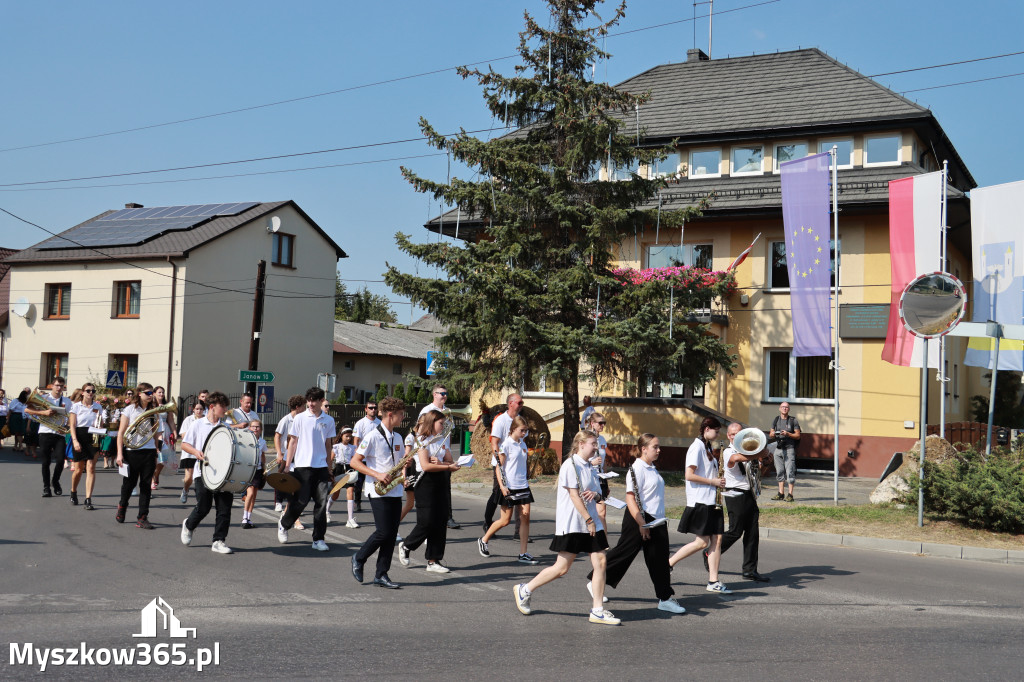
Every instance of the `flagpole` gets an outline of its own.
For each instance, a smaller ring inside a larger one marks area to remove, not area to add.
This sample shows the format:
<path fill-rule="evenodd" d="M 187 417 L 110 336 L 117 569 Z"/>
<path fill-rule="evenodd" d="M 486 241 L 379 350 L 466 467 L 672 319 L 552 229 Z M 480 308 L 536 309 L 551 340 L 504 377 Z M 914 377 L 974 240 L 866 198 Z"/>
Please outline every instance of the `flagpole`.
<path fill-rule="evenodd" d="M 838 235 L 837 164 L 837 146 L 833 145 L 830 151 L 830 155 L 832 182 L 832 205 L 835 258 L 834 269 L 835 280 L 834 291 L 835 314 L 833 354 L 832 360 L 834 379 L 834 443 L 833 447 L 834 457 L 834 474 L 833 497 L 834 505 L 838 505 L 839 444 L 839 309 L 840 263 L 840 244 Z"/>
<path fill-rule="evenodd" d="M 940 245 L 940 272 L 947 272 L 946 264 L 947 260 L 947 246 L 946 235 L 947 211 L 948 160 L 943 162 L 940 219 L 941 240 Z M 939 437 L 945 439 L 946 401 L 946 385 L 948 378 L 945 373 L 946 357 L 946 347 L 945 334 L 939 340 L 938 376 L 940 385 L 940 414 Z M 927 355 L 924 361 L 927 365 Z"/>

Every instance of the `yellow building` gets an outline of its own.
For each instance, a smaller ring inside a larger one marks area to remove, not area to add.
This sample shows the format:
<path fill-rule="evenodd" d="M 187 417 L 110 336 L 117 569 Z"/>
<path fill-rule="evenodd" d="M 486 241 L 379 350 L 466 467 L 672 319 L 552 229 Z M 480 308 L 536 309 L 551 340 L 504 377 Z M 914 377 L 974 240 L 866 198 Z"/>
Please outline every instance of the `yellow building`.
<path fill-rule="evenodd" d="M 839 468 L 844 475 L 878 476 L 894 452 L 907 449 L 919 435 L 920 370 L 893 366 L 881 360 L 890 299 L 888 181 L 940 169 L 948 161 L 948 271 L 963 279 L 971 272 L 968 192 L 976 184 L 931 111 L 900 96 L 815 49 L 711 61 L 699 50 L 691 50 L 685 63 L 657 66 L 616 86 L 631 92 L 649 91 L 653 97 L 638 112 L 640 146 L 676 145 L 676 153 L 654 167 L 604 168 L 600 177 L 613 180 L 634 173 L 666 176 L 669 185 L 660 195 L 663 209 L 681 208 L 712 194 L 712 203 L 701 219 L 674 230 L 648 225 L 622 239 L 615 255 L 619 264 L 637 269 L 682 264 L 724 270 L 761 234 L 750 255 L 736 270 L 738 291 L 694 316 L 734 349 L 736 365 L 731 376 L 723 372 L 707 386 L 648 384 L 637 397 L 624 397 L 620 386 L 580 386 L 580 395 L 595 394 L 595 406 L 609 419 L 605 435 L 621 464 L 639 433 L 649 431 L 661 437 L 663 465 L 680 466 L 702 415 L 709 414 L 769 429 L 781 402 L 788 401 L 804 432 L 798 452 L 802 465 L 832 469 L 834 401 L 830 358 L 794 358 L 781 203 L 779 163 L 837 148 L 840 262 L 839 421 Z M 963 367 L 964 340 L 947 340 L 946 421 L 967 421 L 971 395 L 985 391 L 980 370 Z M 555 445 L 561 437 L 561 386 L 547 384 L 543 377 L 520 387 L 527 405 L 546 416 Z M 929 422 L 937 423 L 940 409 L 939 386 L 932 371 Z M 427 229 L 451 231 L 454 213 L 428 222 Z M 463 215 L 462 230 L 473 228 Z"/>

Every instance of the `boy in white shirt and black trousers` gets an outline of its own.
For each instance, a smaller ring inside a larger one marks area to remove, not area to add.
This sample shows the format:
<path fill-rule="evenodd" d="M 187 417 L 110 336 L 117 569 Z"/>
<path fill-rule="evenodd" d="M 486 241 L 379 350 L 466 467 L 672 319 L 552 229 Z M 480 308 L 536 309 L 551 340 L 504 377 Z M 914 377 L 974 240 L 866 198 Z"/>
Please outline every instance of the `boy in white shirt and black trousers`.
<path fill-rule="evenodd" d="M 64 435 L 58 433 L 40 422 L 39 429 L 39 455 L 42 469 L 43 485 L 42 497 L 51 497 L 53 493 L 59 496 L 63 493 L 59 480 L 65 466 L 65 458 L 66 443 Z M 69 411 L 72 407 L 71 401 L 62 395 L 67 383 L 63 377 L 54 377 L 50 392 L 40 396 L 54 406 Z M 50 417 L 55 414 L 52 409 L 41 410 L 25 407 L 24 414 L 31 416 L 39 416 Z M 50 470 L 51 460 L 54 464 L 51 477 Z"/>
<path fill-rule="evenodd" d="M 398 589 L 399 585 L 393 582 L 388 576 L 400 521 L 404 486 L 399 484 L 382 497 L 374 491 L 374 485 L 379 481 L 385 484 L 390 482 L 389 472 L 403 459 L 405 448 L 403 438 L 395 430 L 405 417 L 405 405 L 402 400 L 389 396 L 380 401 L 381 423 L 362 439 L 350 463 L 352 468 L 366 475 L 365 489 L 374 518 L 375 530 L 352 558 L 352 574 L 358 582 L 363 583 L 363 566 L 372 553 L 378 552 L 374 584 L 387 589 Z"/>
<path fill-rule="evenodd" d="M 212 507 L 217 506 L 211 551 L 229 555 L 234 551 L 226 545 L 226 538 L 230 525 L 230 514 L 234 496 L 231 492 L 209 490 L 204 484 L 202 477 L 203 449 L 208 438 L 213 430 L 219 426 L 224 415 L 231 403 L 226 395 L 217 390 L 207 396 L 207 412 L 203 417 L 193 422 L 181 443 L 182 451 L 195 460 L 193 477 L 196 503 L 190 515 L 182 522 L 181 541 L 186 546 L 191 543 L 193 532 L 209 513 Z"/>
<path fill-rule="evenodd" d="M 326 513 L 330 487 L 330 471 L 328 461 L 336 431 L 334 419 L 322 410 L 325 392 L 317 387 L 311 387 L 305 394 L 307 409 L 293 419 L 289 434 L 288 455 L 285 464 L 286 470 L 294 463 L 293 475 L 301 482 L 298 491 L 289 497 L 287 509 L 280 519 L 278 529 L 278 541 L 283 544 L 288 540 L 287 532 L 291 529 L 309 502 L 311 497 L 315 499 L 312 549 L 319 551 L 328 551 L 329 547 L 324 540 L 327 528 Z"/>
<path fill-rule="evenodd" d="M 743 543 L 742 577 L 758 582 L 769 582 L 770 578 L 757 572 L 759 541 L 759 511 L 756 498 L 747 479 L 745 467 L 753 460 L 759 459 L 762 455 L 743 455 L 737 450 L 733 441 L 742 428 L 739 423 L 734 422 L 729 425 L 727 432 L 729 445 L 724 451 L 726 488 L 723 497 L 729 517 L 729 530 L 723 535 L 721 549 L 723 555 L 742 535 Z M 705 550 L 703 559 L 708 563 L 708 556 Z M 769 455 L 765 450 L 764 457 Z"/>

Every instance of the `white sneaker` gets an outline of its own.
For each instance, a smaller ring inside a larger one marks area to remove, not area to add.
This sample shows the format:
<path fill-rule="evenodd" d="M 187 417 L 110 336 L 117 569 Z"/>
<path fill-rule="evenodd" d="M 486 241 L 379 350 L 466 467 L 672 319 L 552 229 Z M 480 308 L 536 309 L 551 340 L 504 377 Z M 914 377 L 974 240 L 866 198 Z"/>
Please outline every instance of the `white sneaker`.
<path fill-rule="evenodd" d="M 524 615 L 530 615 L 531 611 L 530 602 L 530 598 L 532 595 L 525 592 L 526 584 L 517 584 L 513 589 L 517 607 L 520 612 Z"/>
<path fill-rule="evenodd" d="M 602 609 L 598 611 L 592 609 L 589 614 L 589 621 L 592 623 L 608 625 L 620 625 L 621 621 L 610 612 Z"/>
<path fill-rule="evenodd" d="M 586 586 L 589 594 L 590 594 L 591 598 L 593 598 L 593 591 L 592 582 L 588 582 Z M 609 600 L 607 596 L 603 596 L 603 602 L 601 603 L 607 603 Z"/>
<path fill-rule="evenodd" d="M 190 545 L 192 538 L 192 532 L 188 530 L 186 524 L 187 520 L 182 522 L 181 536 L 180 536 L 182 544 L 187 546 Z"/>
<path fill-rule="evenodd" d="M 330 523 L 332 518 L 330 512 L 327 512 L 326 515 L 326 519 L 327 523 Z"/>
<path fill-rule="evenodd" d="M 439 562 L 429 562 L 425 571 L 429 572 L 445 574 L 450 572 L 450 569 L 443 565 Z"/>
<path fill-rule="evenodd" d="M 400 542 L 398 546 L 398 555 L 399 561 L 402 566 L 407 567 L 410 565 L 410 550 L 405 546 L 404 542 Z"/>
<path fill-rule="evenodd" d="M 283 511 L 283 505 L 279 502 L 275 504 L 275 508 L 274 511 L 279 513 Z"/>
<path fill-rule="evenodd" d="M 706 587 L 706 591 L 715 593 L 724 594 L 731 594 L 732 590 L 728 589 L 724 584 L 719 581 L 712 583 L 708 583 Z"/>
<path fill-rule="evenodd" d="M 354 518 L 349 518 L 346 523 L 346 527 L 351 528 L 359 528 L 361 524 L 358 524 Z"/>
<path fill-rule="evenodd" d="M 686 612 L 685 608 L 678 604 L 678 602 L 674 599 L 671 598 L 666 600 L 660 600 L 657 606 L 658 610 L 666 611 L 671 613 L 682 614 Z"/>
<path fill-rule="evenodd" d="M 227 554 L 233 553 L 232 549 L 226 545 L 224 541 L 218 541 L 220 540 L 212 542 L 211 550 L 216 553 Z"/>
<path fill-rule="evenodd" d="M 312 549 L 319 551 L 328 551 L 329 547 L 324 540 L 318 540 L 312 543 Z"/>
<path fill-rule="evenodd" d="M 284 529 L 282 525 L 279 522 L 278 531 L 278 539 L 279 543 L 283 544 L 287 543 L 288 539 L 288 531 Z"/>

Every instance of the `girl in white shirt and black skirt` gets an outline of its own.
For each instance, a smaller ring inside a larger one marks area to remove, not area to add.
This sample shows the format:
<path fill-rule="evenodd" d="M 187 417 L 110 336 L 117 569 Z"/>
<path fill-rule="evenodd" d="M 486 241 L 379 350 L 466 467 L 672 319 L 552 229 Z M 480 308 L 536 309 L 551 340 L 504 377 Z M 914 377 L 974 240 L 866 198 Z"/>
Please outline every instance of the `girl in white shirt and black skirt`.
<path fill-rule="evenodd" d="M 489 543 L 498 530 L 510 524 L 515 507 L 520 507 L 520 526 L 518 530 L 520 539 L 519 563 L 534 565 L 540 562 L 527 552 L 527 545 L 529 540 L 530 506 L 534 499 L 528 484 L 527 469 L 527 449 L 525 438 L 528 431 L 528 424 L 522 416 L 517 416 L 511 422 L 509 434 L 501 445 L 498 453 L 497 478 L 502 497 L 500 501 L 501 515 L 478 541 L 478 552 L 485 557 L 490 557 Z"/>
<path fill-rule="evenodd" d="M 706 591 L 729 595 L 732 591 L 719 581 L 718 572 L 721 554 L 721 542 L 724 531 L 724 517 L 722 507 L 715 505 L 717 488 L 725 489 L 726 481 L 719 473 L 711 442 L 718 434 L 722 425 L 715 417 L 705 417 L 700 426 L 700 437 L 694 440 L 686 453 L 685 472 L 687 506 L 678 526 L 678 532 L 694 534 L 695 539 L 682 547 L 670 558 L 669 563 L 672 567 L 684 558 L 707 549 L 709 565 L 709 578 Z"/>
<path fill-rule="evenodd" d="M 592 588 L 593 605 L 589 615 L 590 623 L 618 625 L 621 621 L 603 607 L 606 563 L 605 551 L 608 547 L 607 537 L 597 515 L 596 504 L 601 498 L 598 480 L 589 462 L 597 448 L 596 434 L 584 429 L 576 434 L 571 447 L 571 456 L 562 463 L 558 476 L 556 507 L 556 532 L 549 549 L 558 553 L 555 564 L 543 570 L 528 583 L 516 585 L 513 589 L 518 610 L 525 615 L 531 614 L 530 598 L 536 589 L 565 575 L 579 553 L 589 553 L 593 568 Z"/>

